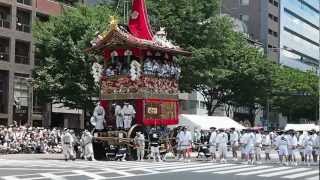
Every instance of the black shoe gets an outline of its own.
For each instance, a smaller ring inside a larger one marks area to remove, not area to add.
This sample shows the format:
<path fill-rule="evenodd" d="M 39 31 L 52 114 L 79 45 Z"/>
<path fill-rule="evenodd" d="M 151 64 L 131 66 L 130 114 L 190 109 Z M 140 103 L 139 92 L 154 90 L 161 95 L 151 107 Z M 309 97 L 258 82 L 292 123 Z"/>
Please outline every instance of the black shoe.
<path fill-rule="evenodd" d="M 90 157 L 89 156 L 88 161 L 92 161 L 92 158 Z"/>
<path fill-rule="evenodd" d="M 65 159 L 65 161 L 68 161 L 68 159 Z"/>

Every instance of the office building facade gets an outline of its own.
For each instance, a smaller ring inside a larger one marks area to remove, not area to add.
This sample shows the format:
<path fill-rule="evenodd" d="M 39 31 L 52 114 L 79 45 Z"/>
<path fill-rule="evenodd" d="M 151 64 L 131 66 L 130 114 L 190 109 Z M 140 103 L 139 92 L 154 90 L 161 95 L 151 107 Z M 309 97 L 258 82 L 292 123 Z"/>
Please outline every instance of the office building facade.
<path fill-rule="evenodd" d="M 33 96 L 31 73 L 37 61 L 35 57 L 35 51 L 32 33 L 32 25 L 37 19 L 42 20 L 47 20 L 49 15 L 59 15 L 62 11 L 62 5 L 54 1 L 46 0 L 0 0 L 0 124 L 4 125 L 11 124 L 15 121 L 19 124 L 42 124 L 42 108 L 37 105 L 37 100 Z"/>
<path fill-rule="evenodd" d="M 302 70 L 302 71 L 311 70 L 316 70 L 319 64 L 320 58 L 320 33 L 319 29 L 320 25 L 320 0 L 282 0 L 280 5 L 281 9 L 280 32 L 280 64 Z"/>

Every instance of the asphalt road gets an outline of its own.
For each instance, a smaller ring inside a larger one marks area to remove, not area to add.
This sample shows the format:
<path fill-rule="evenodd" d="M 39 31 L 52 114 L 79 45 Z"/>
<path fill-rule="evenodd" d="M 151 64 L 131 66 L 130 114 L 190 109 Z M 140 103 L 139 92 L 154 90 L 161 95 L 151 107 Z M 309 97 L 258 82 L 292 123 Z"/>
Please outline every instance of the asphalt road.
<path fill-rule="evenodd" d="M 129 161 L 125 162 L 97 161 L 90 162 L 79 160 L 66 162 L 62 160 L 36 159 L 38 160 L 0 159 L 0 179 L 3 180 L 46 180 L 50 179 L 59 180 L 79 180 L 96 179 L 94 180 L 105 179 L 134 180 L 161 180 L 166 179 L 171 180 L 192 180 L 196 179 L 203 180 L 221 179 L 228 180 L 255 180 L 274 179 L 287 180 L 291 179 L 312 180 L 319 180 L 319 166 L 310 166 L 312 167 L 302 166 L 295 167 L 289 166 L 281 166 L 277 164 L 247 165 L 242 164 L 231 161 L 227 163 L 215 163 L 194 161 L 189 163 L 179 162 L 160 162 L 156 163 L 150 162 L 139 162 Z"/>

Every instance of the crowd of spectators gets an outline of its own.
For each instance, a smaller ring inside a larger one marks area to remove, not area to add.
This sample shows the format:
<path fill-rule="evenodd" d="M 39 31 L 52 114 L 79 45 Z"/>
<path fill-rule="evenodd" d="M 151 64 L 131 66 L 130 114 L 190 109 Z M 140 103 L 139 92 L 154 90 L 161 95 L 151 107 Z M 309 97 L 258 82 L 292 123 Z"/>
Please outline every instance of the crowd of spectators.
<path fill-rule="evenodd" d="M 56 128 L 50 129 L 36 127 L 32 127 L 18 126 L 10 125 L 12 126 L 0 126 L 0 154 L 4 154 L 27 153 L 62 153 L 61 139 L 62 131 Z"/>

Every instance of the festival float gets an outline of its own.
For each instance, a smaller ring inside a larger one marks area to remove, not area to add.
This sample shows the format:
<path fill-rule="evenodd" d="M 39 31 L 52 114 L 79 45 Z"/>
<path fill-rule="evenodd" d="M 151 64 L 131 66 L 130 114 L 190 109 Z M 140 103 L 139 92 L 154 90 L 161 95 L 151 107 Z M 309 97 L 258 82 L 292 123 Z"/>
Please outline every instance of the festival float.
<path fill-rule="evenodd" d="M 144 0 L 133 0 L 131 14 L 127 25 L 119 25 L 115 17 L 112 17 L 109 30 L 100 34 L 91 42 L 92 47 L 88 48 L 87 53 L 104 56 L 104 64 L 100 79 L 100 106 L 103 107 L 106 123 L 105 127 L 107 130 L 96 131 L 94 134 L 96 141 L 94 146 L 96 158 L 102 157 L 97 152 L 107 147 L 111 144 L 121 145 L 130 147 L 131 141 L 137 131 L 143 132 L 147 138 L 150 130 L 155 128 L 161 135 L 163 142 L 168 142 L 170 135 L 165 133 L 168 125 L 178 125 L 179 109 L 178 97 L 179 91 L 178 81 L 180 76 L 181 70 L 177 62 L 177 56 L 190 56 L 190 53 L 175 45 L 170 41 L 166 39 L 166 33 L 164 28 L 153 34 L 149 22 L 146 5 Z"/>

